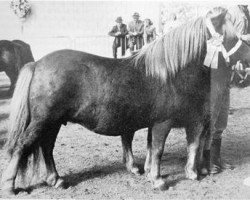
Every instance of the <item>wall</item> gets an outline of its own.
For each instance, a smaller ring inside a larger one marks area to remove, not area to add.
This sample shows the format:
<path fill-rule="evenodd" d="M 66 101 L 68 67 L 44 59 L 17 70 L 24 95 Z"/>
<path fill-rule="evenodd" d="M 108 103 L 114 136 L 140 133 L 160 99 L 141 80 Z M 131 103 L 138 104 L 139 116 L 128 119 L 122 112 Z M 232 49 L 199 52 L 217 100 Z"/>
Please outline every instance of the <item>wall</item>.
<path fill-rule="evenodd" d="M 155 25 L 158 29 L 159 15 L 159 2 L 148 2 L 108 1 L 35 1 L 29 0 L 32 4 L 32 14 L 23 24 L 19 21 L 10 8 L 9 1 L 3 0 L 5 1 L 0 1 L 0 39 L 21 39 L 29 43 L 33 50 L 35 59 L 38 59 L 52 51 L 60 49 L 67 48 L 90 52 L 98 55 L 110 57 L 112 56 L 112 50 L 111 48 L 113 39 L 107 35 L 108 32 L 115 23 L 114 21 L 117 16 L 122 16 L 125 23 L 131 20 L 131 16 L 135 11 L 140 13 L 141 19 L 150 18 L 155 22 Z"/>

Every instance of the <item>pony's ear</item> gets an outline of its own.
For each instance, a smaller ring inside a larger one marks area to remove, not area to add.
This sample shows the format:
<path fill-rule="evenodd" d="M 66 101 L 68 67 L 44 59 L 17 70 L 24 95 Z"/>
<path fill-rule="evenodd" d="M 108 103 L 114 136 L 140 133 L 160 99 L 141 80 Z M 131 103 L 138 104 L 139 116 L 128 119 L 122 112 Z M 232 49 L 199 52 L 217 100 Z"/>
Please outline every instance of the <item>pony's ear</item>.
<path fill-rule="evenodd" d="M 211 15 L 210 18 L 212 23 L 215 28 L 216 29 L 220 28 L 224 22 L 226 16 L 228 12 L 226 9 L 224 11 L 217 15 Z"/>

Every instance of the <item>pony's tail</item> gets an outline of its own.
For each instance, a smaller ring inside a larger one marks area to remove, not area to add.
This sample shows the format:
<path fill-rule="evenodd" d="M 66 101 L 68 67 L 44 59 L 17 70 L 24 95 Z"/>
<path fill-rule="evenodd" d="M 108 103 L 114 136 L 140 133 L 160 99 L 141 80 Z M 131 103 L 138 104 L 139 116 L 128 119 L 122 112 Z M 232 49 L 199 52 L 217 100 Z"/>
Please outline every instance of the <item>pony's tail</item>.
<path fill-rule="evenodd" d="M 14 152 L 14 151 L 18 144 L 19 139 L 27 128 L 30 122 L 29 98 L 29 94 L 30 86 L 35 69 L 35 62 L 30 62 L 25 65 L 21 70 L 18 78 L 11 103 L 10 111 L 9 124 L 9 133 L 7 142 L 5 146 L 8 154 L 9 158 L 11 158 Z M 20 161 L 19 166 L 19 172 L 22 184 L 22 185 L 26 185 L 25 173 L 27 174 L 28 165 L 30 156 L 33 155 L 33 163 L 30 165 L 34 168 L 31 170 L 33 174 L 30 174 L 31 177 L 35 177 L 34 176 L 38 170 L 39 166 L 38 164 L 41 158 L 42 153 L 40 147 L 32 149 L 28 154 L 23 155 Z"/>
<path fill-rule="evenodd" d="M 30 83 L 31 83 L 35 68 L 35 64 L 34 62 L 30 62 L 25 65 L 22 69 L 19 75 L 14 92 L 12 99 L 10 108 L 9 127 L 9 131 L 8 138 L 7 142 L 5 146 L 10 157 L 12 157 L 13 152 L 17 144 L 17 142 L 19 138 L 23 133 L 26 129 L 30 119 L 29 106 L 29 95 Z"/>

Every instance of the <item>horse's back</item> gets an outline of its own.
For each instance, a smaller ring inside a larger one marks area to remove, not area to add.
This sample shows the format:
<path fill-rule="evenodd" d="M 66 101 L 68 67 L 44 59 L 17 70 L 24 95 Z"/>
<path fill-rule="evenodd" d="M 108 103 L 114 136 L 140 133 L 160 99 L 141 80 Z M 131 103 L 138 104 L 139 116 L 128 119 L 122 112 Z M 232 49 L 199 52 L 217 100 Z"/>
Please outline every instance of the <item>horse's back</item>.
<path fill-rule="evenodd" d="M 34 60 L 33 54 L 32 53 L 31 48 L 29 44 L 23 41 L 19 40 L 13 40 L 13 42 L 12 40 L 13 44 L 20 47 L 19 49 L 21 50 L 20 52 L 22 56 L 23 60 L 24 65 L 25 64 L 29 62 L 33 62 Z"/>
<path fill-rule="evenodd" d="M 108 134 L 115 135 L 125 131 L 125 127 L 133 127 L 137 118 L 147 118 L 146 113 L 149 109 L 147 104 L 148 100 L 147 93 L 139 73 L 131 67 L 125 66 L 118 60 L 106 58 L 78 51 L 70 50 L 60 50 L 47 55 L 38 61 L 36 63 L 35 73 L 32 82 L 30 93 L 32 111 L 39 115 L 45 114 L 46 116 L 54 118 L 50 120 L 59 120 L 63 123 L 70 121 L 81 124 L 94 131 L 103 134 Z M 145 112 L 140 112 L 140 110 L 145 110 Z"/>

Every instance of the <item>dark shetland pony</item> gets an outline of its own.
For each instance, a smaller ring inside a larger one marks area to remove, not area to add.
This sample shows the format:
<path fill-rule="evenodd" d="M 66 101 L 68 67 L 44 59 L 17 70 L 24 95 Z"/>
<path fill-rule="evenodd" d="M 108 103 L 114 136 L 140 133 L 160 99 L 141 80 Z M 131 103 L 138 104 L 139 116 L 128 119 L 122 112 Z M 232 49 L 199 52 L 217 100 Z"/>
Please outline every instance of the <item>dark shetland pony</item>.
<path fill-rule="evenodd" d="M 150 174 L 155 187 L 162 187 L 164 183 L 161 178 L 159 169 L 161 156 L 167 134 L 162 134 L 161 123 L 165 121 L 164 127 L 185 127 L 187 132 L 188 150 L 188 162 L 186 168 L 187 177 L 193 179 L 197 178 L 195 159 L 202 131 L 210 112 L 210 78 L 211 70 L 203 66 L 206 49 L 207 31 L 205 18 L 199 18 L 194 21 L 182 26 L 163 36 L 134 56 L 127 59 L 109 59 L 77 51 L 69 50 L 57 51 L 46 56 L 34 63 L 30 63 L 23 68 L 18 79 L 11 106 L 9 138 L 6 145 L 10 158 L 9 164 L 2 177 L 3 186 L 1 190 L 13 194 L 15 186 L 15 181 L 18 171 L 26 171 L 28 157 L 33 154 L 35 165 L 44 160 L 39 158 L 42 151 L 47 171 L 46 181 L 48 185 L 58 187 L 63 185 L 63 181 L 57 173 L 53 156 L 53 150 L 57 135 L 62 124 L 69 122 L 78 123 L 99 134 L 111 136 L 121 135 L 125 161 L 127 169 L 138 174 L 138 169 L 134 164 L 132 149 L 132 140 L 135 131 L 145 127 L 152 129 L 152 149 L 150 153 Z M 214 19 L 220 22 L 218 29 L 226 28 L 223 14 Z M 236 38 L 225 37 L 225 45 L 231 42 Z M 227 67 L 225 70 L 230 71 Z"/>
<path fill-rule="evenodd" d="M 19 73 L 21 69 L 25 64 L 29 62 L 33 62 L 34 60 L 31 50 L 30 45 L 20 40 L 15 40 L 11 41 L 5 40 L 1 40 L 0 43 L 0 72 L 4 71 L 9 78 L 11 83 L 9 91 L 11 93 L 13 92 L 17 79 Z"/>

